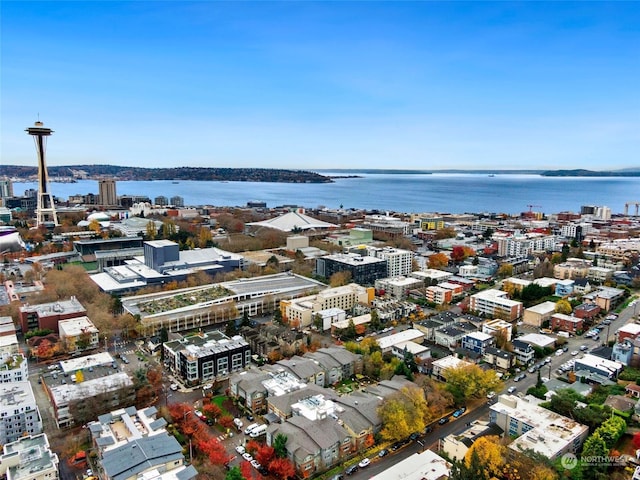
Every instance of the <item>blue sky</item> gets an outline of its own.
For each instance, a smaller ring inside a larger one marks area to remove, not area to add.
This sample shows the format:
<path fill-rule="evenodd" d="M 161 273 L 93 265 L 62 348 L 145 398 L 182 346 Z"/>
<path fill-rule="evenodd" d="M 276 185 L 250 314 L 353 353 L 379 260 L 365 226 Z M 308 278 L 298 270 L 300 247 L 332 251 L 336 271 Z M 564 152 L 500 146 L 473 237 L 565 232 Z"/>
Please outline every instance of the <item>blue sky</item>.
<path fill-rule="evenodd" d="M 640 4 L 636 2 L 265 2 L 109 1 L 105 2 L 1 1 L 0 102 L 1 163 L 36 165 L 35 148 L 24 130 L 39 118 L 55 132 L 48 143 L 48 165 L 95 163 L 155 167 L 176 166 L 249 167 L 310 169 L 329 168 L 502 168 L 525 169 L 589 168 L 594 170 L 640 167 Z"/>

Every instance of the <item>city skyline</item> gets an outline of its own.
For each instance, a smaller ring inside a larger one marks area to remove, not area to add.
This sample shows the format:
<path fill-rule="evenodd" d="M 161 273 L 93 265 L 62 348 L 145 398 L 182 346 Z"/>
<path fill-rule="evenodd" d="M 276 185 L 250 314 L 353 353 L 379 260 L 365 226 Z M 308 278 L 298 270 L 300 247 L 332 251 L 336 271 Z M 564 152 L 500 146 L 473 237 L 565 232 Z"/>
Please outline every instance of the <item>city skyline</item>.
<path fill-rule="evenodd" d="M 36 165 L 32 142 L 23 131 L 38 118 L 55 133 L 47 152 L 49 166 L 95 163 L 155 167 L 189 166 L 312 169 L 350 168 L 447 169 L 542 169 L 581 168 L 607 170 L 638 167 L 640 140 L 640 12 L 635 2 L 182 2 L 1 2 L 1 155 L 3 164 Z"/>

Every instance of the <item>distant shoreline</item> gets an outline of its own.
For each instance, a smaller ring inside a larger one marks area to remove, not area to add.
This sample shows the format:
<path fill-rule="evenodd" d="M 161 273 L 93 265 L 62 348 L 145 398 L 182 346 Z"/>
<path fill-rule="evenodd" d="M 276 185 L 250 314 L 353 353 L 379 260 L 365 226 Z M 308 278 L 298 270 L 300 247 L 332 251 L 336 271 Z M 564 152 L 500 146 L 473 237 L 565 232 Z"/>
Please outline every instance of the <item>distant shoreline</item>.
<path fill-rule="evenodd" d="M 614 171 L 595 171 L 583 169 L 563 170 L 548 170 L 464 169 L 417 170 L 413 169 L 330 169 L 298 170 L 259 168 L 178 167 L 174 168 L 147 168 L 106 165 L 75 165 L 48 167 L 49 181 L 54 182 L 73 182 L 80 179 L 97 180 L 109 178 L 119 181 L 152 181 L 156 180 L 183 181 L 195 180 L 201 181 L 248 182 L 288 183 L 330 183 L 337 179 L 357 179 L 367 175 L 404 175 L 459 174 L 495 176 L 500 175 L 536 175 L 547 177 L 640 177 L 640 168 Z M 37 166 L 0 165 L 0 176 L 4 176 L 20 181 L 30 181 L 37 177 Z"/>

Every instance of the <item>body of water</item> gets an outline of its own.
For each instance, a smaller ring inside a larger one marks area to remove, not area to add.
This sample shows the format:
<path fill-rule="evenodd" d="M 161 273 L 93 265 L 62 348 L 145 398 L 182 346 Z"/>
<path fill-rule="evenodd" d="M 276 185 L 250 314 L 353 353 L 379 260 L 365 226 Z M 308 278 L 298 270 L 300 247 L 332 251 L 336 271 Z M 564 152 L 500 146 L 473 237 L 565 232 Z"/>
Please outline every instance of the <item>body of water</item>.
<path fill-rule="evenodd" d="M 640 177 L 544 177 L 537 175 L 511 174 L 439 174 L 375 173 L 360 173 L 361 178 L 339 178 L 328 184 L 295 184 L 250 182 L 164 181 L 117 181 L 117 195 L 145 195 L 152 199 L 161 195 L 170 198 L 177 195 L 183 197 L 186 205 L 244 206 L 250 201 L 264 201 L 270 208 L 285 205 L 295 205 L 311 208 L 322 206 L 329 208 L 355 208 L 410 212 L 472 213 L 490 212 L 514 214 L 531 209 L 549 214 L 564 211 L 579 211 L 582 205 L 608 206 L 615 213 L 623 213 L 626 202 L 640 202 Z M 64 199 L 76 194 L 98 193 L 98 182 L 88 180 L 75 183 L 51 183 L 50 190 L 57 197 Z M 15 182 L 14 189 L 15 195 L 22 195 L 25 189 L 38 187 L 35 182 Z M 324 175 L 340 175 L 343 173 L 320 171 Z M 635 213 L 635 206 L 629 206 L 629 213 Z"/>

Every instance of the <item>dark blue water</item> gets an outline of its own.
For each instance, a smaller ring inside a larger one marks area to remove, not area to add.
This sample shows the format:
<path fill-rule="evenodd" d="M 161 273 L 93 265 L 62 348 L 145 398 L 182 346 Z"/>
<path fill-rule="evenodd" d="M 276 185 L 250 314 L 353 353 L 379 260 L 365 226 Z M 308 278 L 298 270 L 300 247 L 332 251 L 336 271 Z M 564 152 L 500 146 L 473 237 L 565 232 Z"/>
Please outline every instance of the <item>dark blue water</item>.
<path fill-rule="evenodd" d="M 312 208 L 323 206 L 329 208 L 360 208 L 407 212 L 473 213 L 487 212 L 518 213 L 531 209 L 549 214 L 564 211 L 579 211 L 581 205 L 607 206 L 615 213 L 622 213 L 626 202 L 640 202 L 640 177 L 562 178 L 533 175 L 441 174 L 425 174 L 361 173 L 362 178 L 337 179 L 332 184 L 297 184 L 242 182 L 155 181 L 151 182 L 121 181 L 117 182 L 117 194 L 145 195 L 152 199 L 161 195 L 169 198 L 176 195 L 183 196 L 186 205 L 245 206 L 247 202 L 257 200 L 266 202 L 268 207 L 290 204 Z M 51 183 L 51 191 L 55 196 L 65 199 L 74 194 L 98 193 L 97 182 L 89 180 L 71 184 Z M 14 183 L 15 195 L 21 195 L 25 188 L 36 188 L 36 183 Z M 323 171 L 323 175 L 333 175 Z"/>

